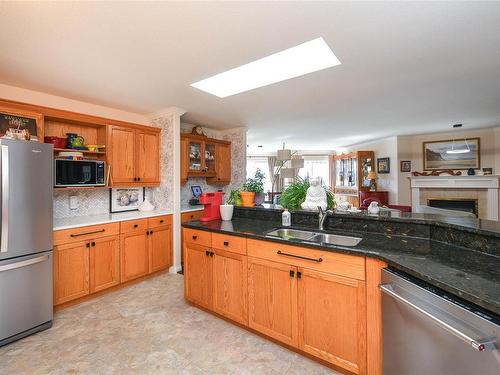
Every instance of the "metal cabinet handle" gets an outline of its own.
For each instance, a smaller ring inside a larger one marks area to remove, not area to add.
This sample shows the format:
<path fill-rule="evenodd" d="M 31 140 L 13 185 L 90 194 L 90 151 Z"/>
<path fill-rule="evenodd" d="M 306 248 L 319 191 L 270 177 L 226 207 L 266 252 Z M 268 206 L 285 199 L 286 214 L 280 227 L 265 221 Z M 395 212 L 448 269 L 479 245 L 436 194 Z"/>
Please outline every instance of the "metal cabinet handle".
<path fill-rule="evenodd" d="M 105 229 L 100 229 L 102 230 L 98 230 L 89 232 L 74 234 L 70 234 L 70 237 L 78 237 L 92 234 L 105 232 Z"/>
<path fill-rule="evenodd" d="M 379 287 L 381 291 L 415 310 L 429 318 L 444 329 L 468 344 L 474 349 L 480 352 L 494 350 L 496 339 L 488 338 L 475 339 L 463 332 L 440 319 L 424 309 L 398 294 L 394 291 L 391 284 L 381 284 Z"/>
<path fill-rule="evenodd" d="M 290 269 L 289 274 L 292 279 L 295 275 L 295 272 L 292 270 L 291 271 Z"/>
<path fill-rule="evenodd" d="M 196 234 L 195 236 L 194 234 L 192 237 L 193 240 L 196 240 L 197 238 Z"/>
<path fill-rule="evenodd" d="M 229 246 L 229 242 L 228 241 L 224 241 L 223 245 L 224 243 L 224 246 Z"/>
<path fill-rule="evenodd" d="M 9 199 L 9 150 L 7 145 L 1 145 L 1 168 L 2 202 L 2 214 L 1 233 L 1 237 L 0 252 L 4 253 L 8 251 L 9 227 L 9 209 L 8 205 Z"/>
<path fill-rule="evenodd" d="M 134 226 L 132 227 L 137 228 L 138 226 L 138 224 L 134 224 Z"/>
<path fill-rule="evenodd" d="M 291 257 L 293 257 L 305 260 L 312 261 L 320 263 L 324 260 L 321 258 L 311 258 L 293 254 L 283 252 L 280 250 L 278 250 L 277 253 L 279 255 Z"/>
<path fill-rule="evenodd" d="M 164 222 L 163 218 L 162 220 L 159 221 L 160 224 Z"/>
<path fill-rule="evenodd" d="M 23 267 L 46 261 L 50 258 L 47 254 L 42 256 L 15 263 L 8 264 L 3 266 L 0 266 L 0 272 L 6 271 Z"/>

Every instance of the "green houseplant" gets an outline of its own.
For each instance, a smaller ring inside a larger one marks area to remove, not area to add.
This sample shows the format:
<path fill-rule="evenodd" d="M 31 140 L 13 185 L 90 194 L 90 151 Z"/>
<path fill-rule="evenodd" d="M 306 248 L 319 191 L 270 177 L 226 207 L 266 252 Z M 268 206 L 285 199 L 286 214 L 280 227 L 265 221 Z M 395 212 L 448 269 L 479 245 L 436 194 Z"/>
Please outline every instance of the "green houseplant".
<path fill-rule="evenodd" d="M 265 195 L 264 194 L 264 185 L 263 181 L 265 178 L 265 176 L 259 168 L 255 173 L 254 178 L 248 178 L 243 186 L 243 192 L 242 190 L 241 195 L 243 202 L 243 206 L 249 207 L 250 206 L 259 205 L 263 203 Z"/>
<path fill-rule="evenodd" d="M 241 206 L 242 205 L 242 201 L 241 197 L 240 190 L 236 189 L 234 189 L 230 191 L 228 199 L 227 198 L 226 204 L 231 205 L 237 206 Z"/>
<path fill-rule="evenodd" d="M 281 195 L 280 203 L 284 208 L 291 209 L 301 209 L 301 204 L 305 201 L 307 190 L 310 186 L 309 180 L 300 180 L 290 185 L 285 189 Z M 327 196 L 327 208 L 330 209 L 334 208 L 335 204 L 333 194 L 330 190 L 325 187 L 322 187 L 325 189 Z"/>

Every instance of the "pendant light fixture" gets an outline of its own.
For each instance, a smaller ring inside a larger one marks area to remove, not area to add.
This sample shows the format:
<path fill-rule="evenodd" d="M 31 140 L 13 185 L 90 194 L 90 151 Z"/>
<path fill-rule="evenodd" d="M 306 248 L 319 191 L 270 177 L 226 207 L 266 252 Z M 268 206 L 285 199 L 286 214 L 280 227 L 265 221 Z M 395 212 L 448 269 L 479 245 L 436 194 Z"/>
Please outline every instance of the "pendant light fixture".
<path fill-rule="evenodd" d="M 446 153 L 447 154 L 460 154 L 467 153 L 471 152 L 471 151 L 466 139 L 464 139 L 464 147 L 459 148 L 455 148 L 455 140 L 452 141 L 452 145 L 451 149 L 447 150 Z"/>
<path fill-rule="evenodd" d="M 285 143 L 283 143 L 283 149 L 277 151 L 277 160 L 282 161 L 287 161 L 291 159 L 291 150 L 285 148 Z"/>

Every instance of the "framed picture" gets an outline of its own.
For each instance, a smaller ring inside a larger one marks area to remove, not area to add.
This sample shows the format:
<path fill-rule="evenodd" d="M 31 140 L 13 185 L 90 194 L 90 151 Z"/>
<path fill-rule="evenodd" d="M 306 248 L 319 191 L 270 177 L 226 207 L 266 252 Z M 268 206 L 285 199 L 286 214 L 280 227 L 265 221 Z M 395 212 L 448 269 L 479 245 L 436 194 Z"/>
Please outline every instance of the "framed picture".
<path fill-rule="evenodd" d="M 201 186 L 196 185 L 192 185 L 191 188 L 192 193 L 195 198 L 199 198 L 200 197 L 202 193 L 202 189 Z"/>
<path fill-rule="evenodd" d="M 385 174 L 390 173 L 390 158 L 386 157 L 387 158 L 377 158 L 377 173 L 381 174 Z"/>
<path fill-rule="evenodd" d="M 0 137 L 4 137 L 10 128 L 12 132 L 18 132 L 27 131 L 30 135 L 30 140 L 35 141 L 43 142 L 43 126 L 44 124 L 43 115 L 39 113 L 13 109 L 8 107 L 0 106 Z"/>
<path fill-rule="evenodd" d="M 437 141 L 423 142 L 423 158 L 424 170 L 455 170 L 459 169 L 463 170 L 472 168 L 475 169 L 480 169 L 480 138 L 471 138 L 469 139 L 461 139 Z"/>
<path fill-rule="evenodd" d="M 483 168 L 482 170 L 484 175 L 492 175 L 493 173 L 493 169 L 491 168 Z"/>
<path fill-rule="evenodd" d="M 403 172 L 411 172 L 411 161 L 401 161 L 400 164 L 400 171 Z"/>
<path fill-rule="evenodd" d="M 130 188 L 114 188 L 110 189 L 110 212 L 113 213 L 138 210 L 139 205 L 144 201 L 145 189 L 144 187 L 134 187 Z"/>

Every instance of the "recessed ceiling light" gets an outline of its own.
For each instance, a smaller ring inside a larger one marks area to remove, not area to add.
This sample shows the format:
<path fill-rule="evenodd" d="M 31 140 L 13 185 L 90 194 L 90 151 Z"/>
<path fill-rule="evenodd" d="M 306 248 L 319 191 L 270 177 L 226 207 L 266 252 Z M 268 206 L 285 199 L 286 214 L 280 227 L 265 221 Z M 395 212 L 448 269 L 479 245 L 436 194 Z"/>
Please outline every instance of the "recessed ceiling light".
<path fill-rule="evenodd" d="M 342 64 L 341 63 L 323 39 L 321 37 L 288 49 L 279 52 L 208 78 L 191 84 L 191 86 L 222 98 L 296 77 L 331 67 Z"/>

